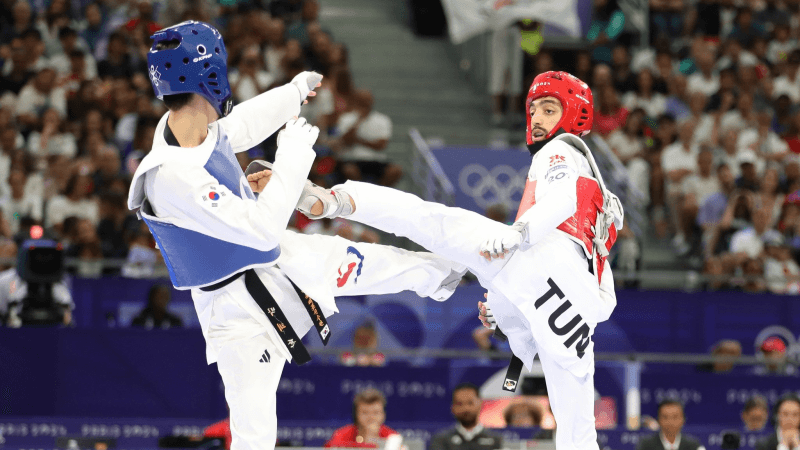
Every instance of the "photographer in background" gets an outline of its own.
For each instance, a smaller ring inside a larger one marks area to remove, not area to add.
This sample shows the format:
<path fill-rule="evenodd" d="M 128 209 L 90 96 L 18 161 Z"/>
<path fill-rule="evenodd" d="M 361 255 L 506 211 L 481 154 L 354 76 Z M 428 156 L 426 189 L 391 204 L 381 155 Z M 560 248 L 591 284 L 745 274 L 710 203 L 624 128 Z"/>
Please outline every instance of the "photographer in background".
<path fill-rule="evenodd" d="M 70 325 L 72 321 L 71 311 L 74 307 L 71 295 L 64 281 L 64 261 L 63 248 L 60 244 L 50 240 L 28 240 L 21 245 L 18 254 L 18 261 L 14 276 L 11 279 L 8 291 L 8 311 L 6 323 L 8 327 Z"/>

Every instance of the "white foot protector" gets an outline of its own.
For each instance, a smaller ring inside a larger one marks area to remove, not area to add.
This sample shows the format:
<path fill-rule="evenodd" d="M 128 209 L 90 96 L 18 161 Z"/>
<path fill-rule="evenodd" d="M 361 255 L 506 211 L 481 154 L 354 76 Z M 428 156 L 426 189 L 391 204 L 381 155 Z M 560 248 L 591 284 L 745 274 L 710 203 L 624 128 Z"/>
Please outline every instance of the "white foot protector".
<path fill-rule="evenodd" d="M 312 220 L 316 220 L 324 218 L 348 217 L 353 212 L 353 208 L 350 195 L 343 191 L 335 189 L 329 191 L 307 180 L 302 192 L 296 209 Z M 312 214 L 311 210 L 318 200 L 323 204 L 323 212 L 318 215 Z"/>
<path fill-rule="evenodd" d="M 450 274 L 444 279 L 438 289 L 428 297 L 434 300 L 442 302 L 448 300 L 456 290 L 467 271 L 468 270 L 466 266 L 452 262 L 452 266 Z"/>

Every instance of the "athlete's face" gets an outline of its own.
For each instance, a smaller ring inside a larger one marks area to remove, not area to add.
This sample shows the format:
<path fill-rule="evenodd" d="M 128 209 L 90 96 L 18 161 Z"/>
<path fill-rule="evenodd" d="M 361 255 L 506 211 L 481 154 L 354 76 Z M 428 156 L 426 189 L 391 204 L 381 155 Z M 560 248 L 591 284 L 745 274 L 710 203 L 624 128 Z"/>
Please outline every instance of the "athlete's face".
<path fill-rule="evenodd" d="M 555 127 L 561 119 L 563 113 L 563 109 L 559 100 L 551 96 L 537 98 L 531 102 L 529 112 L 531 119 L 531 135 L 533 142 L 542 141 Z"/>

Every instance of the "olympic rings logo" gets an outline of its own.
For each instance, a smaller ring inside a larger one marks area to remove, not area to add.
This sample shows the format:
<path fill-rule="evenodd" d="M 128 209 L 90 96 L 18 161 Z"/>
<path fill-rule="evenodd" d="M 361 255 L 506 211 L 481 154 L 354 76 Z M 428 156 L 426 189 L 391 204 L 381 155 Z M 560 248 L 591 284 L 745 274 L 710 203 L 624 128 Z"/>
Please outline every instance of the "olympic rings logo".
<path fill-rule="evenodd" d="M 478 206 L 485 209 L 494 204 L 501 203 L 512 209 L 518 205 L 524 191 L 528 173 L 529 165 L 517 170 L 508 165 L 499 165 L 489 170 L 481 164 L 474 163 L 466 166 L 460 171 L 458 183 L 462 192 L 472 198 Z"/>

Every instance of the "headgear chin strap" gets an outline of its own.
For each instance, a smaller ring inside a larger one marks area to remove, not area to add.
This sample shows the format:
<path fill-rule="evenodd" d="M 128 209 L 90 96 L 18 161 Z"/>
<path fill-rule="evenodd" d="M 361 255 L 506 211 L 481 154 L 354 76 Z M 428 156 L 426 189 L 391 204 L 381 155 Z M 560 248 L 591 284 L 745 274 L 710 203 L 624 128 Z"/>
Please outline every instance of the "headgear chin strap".
<path fill-rule="evenodd" d="M 548 137 L 540 141 L 531 144 L 527 144 L 527 147 L 532 156 L 536 154 L 540 150 L 548 143 L 554 139 L 554 138 L 559 135 L 567 132 L 562 128 L 560 128 L 557 130 Z"/>

